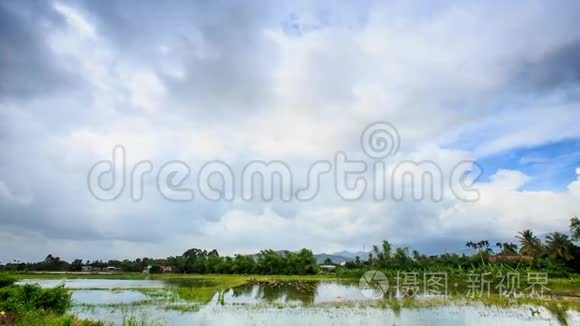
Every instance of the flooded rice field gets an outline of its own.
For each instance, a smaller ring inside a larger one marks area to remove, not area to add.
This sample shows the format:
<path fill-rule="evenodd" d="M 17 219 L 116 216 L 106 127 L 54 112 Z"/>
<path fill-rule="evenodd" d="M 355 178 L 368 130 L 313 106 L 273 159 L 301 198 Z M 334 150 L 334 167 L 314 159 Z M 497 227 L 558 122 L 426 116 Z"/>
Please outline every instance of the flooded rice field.
<path fill-rule="evenodd" d="M 18 283 L 37 283 L 43 287 L 52 287 L 62 284 L 73 291 L 73 305 L 71 312 L 81 318 L 106 321 L 116 325 L 138 324 L 143 325 L 352 325 L 543 325 L 580 325 L 580 312 L 568 311 L 559 316 L 545 307 L 525 305 L 499 307 L 491 305 L 450 303 L 443 305 L 409 307 L 376 305 L 376 300 L 367 300 L 356 283 L 335 281 L 284 282 L 252 282 L 228 288 L 216 290 L 216 282 L 201 280 L 129 280 L 95 279 L 40 280 L 28 279 Z"/>

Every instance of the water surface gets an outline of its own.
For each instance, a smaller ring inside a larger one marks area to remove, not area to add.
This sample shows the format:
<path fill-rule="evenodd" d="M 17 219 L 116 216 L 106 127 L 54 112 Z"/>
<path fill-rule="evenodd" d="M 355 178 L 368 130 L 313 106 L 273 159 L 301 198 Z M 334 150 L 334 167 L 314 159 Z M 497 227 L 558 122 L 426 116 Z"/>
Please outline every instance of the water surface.
<path fill-rule="evenodd" d="M 453 304 L 445 306 L 428 308 L 406 308 L 396 309 L 371 307 L 356 283 L 333 281 L 291 282 L 256 282 L 218 291 L 207 304 L 182 300 L 174 290 L 179 287 L 193 291 L 210 288 L 217 284 L 204 280 L 125 280 L 103 279 L 37 280 L 29 279 L 17 283 L 37 283 L 44 287 L 51 287 L 62 284 L 73 291 L 73 307 L 70 311 L 82 318 L 107 321 L 117 325 L 130 318 L 156 325 L 350 325 L 547 325 L 559 325 L 558 321 L 546 308 L 525 306 L 502 308 L 479 305 L 462 306 Z M 580 325 L 580 313 L 568 312 L 568 325 Z M 540 314 L 532 314 L 530 308 L 537 310 Z"/>

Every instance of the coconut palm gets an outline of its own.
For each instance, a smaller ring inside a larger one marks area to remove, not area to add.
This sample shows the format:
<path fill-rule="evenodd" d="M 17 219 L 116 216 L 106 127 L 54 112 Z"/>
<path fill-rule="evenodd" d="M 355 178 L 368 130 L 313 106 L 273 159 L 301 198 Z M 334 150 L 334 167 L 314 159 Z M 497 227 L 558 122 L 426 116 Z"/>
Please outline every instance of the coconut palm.
<path fill-rule="evenodd" d="M 506 242 L 502 243 L 503 242 L 497 242 L 496 245 L 500 250 L 500 254 L 505 255 L 512 255 L 517 253 L 518 246 L 515 244 Z"/>
<path fill-rule="evenodd" d="M 540 240 L 535 236 L 531 230 L 527 229 L 520 232 L 516 237 L 519 241 L 520 245 L 520 254 L 527 255 L 535 257 L 540 253 L 542 248 Z"/>
<path fill-rule="evenodd" d="M 555 259 L 562 259 L 567 261 L 573 258 L 570 251 L 572 246 L 572 244 L 567 235 L 563 234 L 559 232 L 552 232 L 546 236 L 546 249 L 549 256 Z"/>

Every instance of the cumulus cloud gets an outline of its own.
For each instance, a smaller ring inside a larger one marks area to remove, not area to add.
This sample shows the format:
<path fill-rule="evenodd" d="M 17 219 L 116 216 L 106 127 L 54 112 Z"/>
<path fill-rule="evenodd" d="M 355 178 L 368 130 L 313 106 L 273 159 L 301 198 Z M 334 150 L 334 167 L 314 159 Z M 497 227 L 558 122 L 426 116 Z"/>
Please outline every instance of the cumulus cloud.
<path fill-rule="evenodd" d="M 157 170 L 165 161 L 183 160 L 196 170 L 210 160 L 226 160 L 237 173 L 250 160 L 285 160 L 298 177 L 295 186 L 303 184 L 310 161 L 331 160 L 339 149 L 362 159 L 359 134 L 370 121 L 389 121 L 398 128 L 401 138 L 400 152 L 388 162 L 390 168 L 398 160 L 434 160 L 447 172 L 460 160 L 476 160 L 522 148 L 579 138 L 579 69 L 576 61 L 580 40 L 577 24 L 580 8 L 575 2 L 447 3 L 419 7 L 406 2 L 374 3 L 246 2 L 242 5 L 219 1 L 188 3 L 53 1 L 0 3 L 0 234 L 0 260 L 43 258 L 47 250 L 65 257 L 105 258 L 178 254 L 190 247 L 216 248 L 227 253 L 267 248 L 290 249 L 306 246 L 318 251 L 359 250 L 383 239 L 419 248 L 431 240 L 436 251 L 466 240 L 457 238 L 484 234 L 491 239 L 509 237 L 522 228 L 535 228 L 539 233 L 565 229 L 568 216 L 578 214 L 579 181 L 569 179 L 566 191 L 522 189 L 535 178 L 515 169 L 498 171 L 490 180 L 478 184 L 481 199 L 474 203 L 459 202 L 447 193 L 441 202 L 375 201 L 368 198 L 346 203 L 333 193 L 332 179 L 324 179 L 320 196 L 311 202 L 209 202 L 199 196 L 191 203 L 168 202 L 156 192 L 154 176 L 145 178 L 145 201 L 133 202 L 127 195 L 107 204 L 92 197 L 86 183 L 88 170 L 97 161 L 109 158 L 116 143 L 126 146 L 128 165 L 150 159 Z"/>

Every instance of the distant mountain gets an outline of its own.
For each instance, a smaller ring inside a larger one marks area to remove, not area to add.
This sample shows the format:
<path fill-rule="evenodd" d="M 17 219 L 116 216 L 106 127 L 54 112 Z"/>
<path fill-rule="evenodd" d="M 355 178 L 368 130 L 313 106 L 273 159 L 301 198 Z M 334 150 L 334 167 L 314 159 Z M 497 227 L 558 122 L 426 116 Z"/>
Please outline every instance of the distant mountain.
<path fill-rule="evenodd" d="M 333 255 L 341 256 L 353 259 L 354 260 L 356 256 L 359 256 L 361 260 L 366 259 L 368 255 L 368 251 L 367 253 L 361 251 L 357 252 L 343 251 L 338 251 L 340 252 L 335 252 Z"/>
<path fill-rule="evenodd" d="M 320 264 L 324 263 L 326 259 L 330 259 L 334 264 L 339 264 L 346 261 L 352 261 L 353 259 L 354 258 L 346 257 L 341 255 L 331 254 L 327 254 L 324 253 L 320 254 L 316 254 L 315 256 L 318 264 Z"/>

